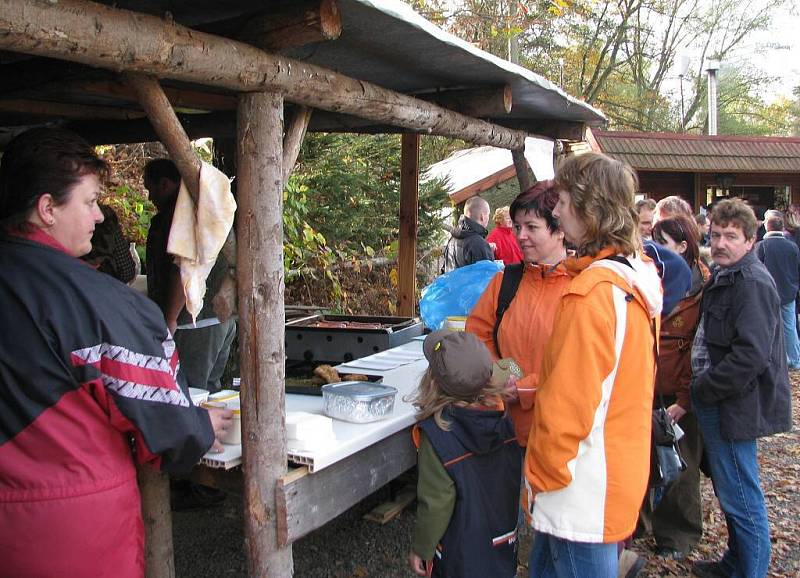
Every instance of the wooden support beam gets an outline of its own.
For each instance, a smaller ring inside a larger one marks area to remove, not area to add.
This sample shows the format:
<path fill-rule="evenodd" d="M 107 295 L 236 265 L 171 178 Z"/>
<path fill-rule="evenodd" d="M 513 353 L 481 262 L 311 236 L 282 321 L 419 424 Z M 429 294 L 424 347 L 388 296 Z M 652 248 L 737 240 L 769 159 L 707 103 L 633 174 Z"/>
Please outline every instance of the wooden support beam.
<path fill-rule="evenodd" d="M 162 87 L 164 92 L 173 108 L 182 108 L 209 111 L 235 111 L 237 106 L 237 97 L 213 93 Z M 136 102 L 136 97 L 124 83 L 105 81 L 74 81 L 60 84 L 60 89 L 70 91 L 92 95 L 110 97 Z"/>
<path fill-rule="evenodd" d="M 416 303 L 416 259 L 419 191 L 419 157 L 420 135 L 415 133 L 402 134 L 401 141 L 400 219 L 399 255 L 398 260 L 398 292 L 397 307 L 398 315 L 409 317 L 415 315 Z"/>
<path fill-rule="evenodd" d="M 201 162 L 194 150 L 188 137 L 157 80 L 148 76 L 132 73 L 124 73 L 125 83 L 131 88 L 146 113 L 159 139 L 167 149 L 181 176 L 196 207 L 198 202 Z"/>
<path fill-rule="evenodd" d="M 530 176 L 530 170 L 528 162 L 524 155 L 524 150 L 512 150 L 511 152 L 516 174 L 520 188 L 520 192 L 526 191 L 534 184 Z"/>
<path fill-rule="evenodd" d="M 342 31 L 342 22 L 340 13 L 335 0 L 316 0 L 308 2 L 294 2 L 283 6 L 277 11 L 271 11 L 255 18 L 251 17 L 239 36 L 240 40 L 266 50 L 276 51 L 339 38 Z"/>
<path fill-rule="evenodd" d="M 237 183 L 238 217 L 236 225 L 238 256 L 239 338 L 242 408 L 245 527 L 245 546 L 248 556 L 248 575 L 288 578 L 292 575 L 292 553 L 290 547 L 279 547 L 277 535 L 276 484 L 287 472 L 285 418 L 283 229 L 282 222 L 282 181 L 283 101 L 280 95 L 269 93 L 251 93 L 240 96 L 237 125 Z"/>
<path fill-rule="evenodd" d="M 145 465 L 138 468 L 138 484 L 140 489 L 142 513 L 146 539 L 145 558 L 145 578 L 175 578 L 169 479 L 168 475 Z"/>
<path fill-rule="evenodd" d="M 309 475 L 304 475 L 305 469 L 296 470 L 278 481 L 277 491 L 279 544 L 290 544 L 326 523 L 415 465 L 417 459 L 416 450 L 412 442 L 410 428 L 406 428 L 331 466 Z"/>
<path fill-rule="evenodd" d="M 112 120 L 128 120 L 142 118 L 146 115 L 140 111 L 113 107 L 44 101 L 37 101 L 25 99 L 1 99 L 0 104 L 0 112 L 7 112 L 48 117 L 58 117 L 72 119 L 86 119 L 97 120 L 101 119 Z"/>
<path fill-rule="evenodd" d="M 510 84 L 499 87 L 487 87 L 474 89 L 450 90 L 427 94 L 418 94 L 419 98 L 439 105 L 468 116 L 479 118 L 502 117 L 510 113 L 513 105 L 512 90 Z"/>
<path fill-rule="evenodd" d="M 283 149 L 283 188 L 285 188 L 298 157 L 310 120 L 312 111 L 310 108 L 301 106 L 296 109 L 285 131 Z"/>
<path fill-rule="evenodd" d="M 193 30 L 153 16 L 119 9 L 84 0 L 61 0 L 56 3 L 7 0 L 0 2 L 0 49 L 56 58 L 114 70 L 136 72 L 243 92 L 254 91 L 271 91 L 282 94 L 287 101 L 315 108 L 349 114 L 415 131 L 457 138 L 478 144 L 514 149 L 524 147 L 524 132 L 481 121 L 358 79 L 351 78 L 322 67 L 264 52 L 247 44 Z"/>

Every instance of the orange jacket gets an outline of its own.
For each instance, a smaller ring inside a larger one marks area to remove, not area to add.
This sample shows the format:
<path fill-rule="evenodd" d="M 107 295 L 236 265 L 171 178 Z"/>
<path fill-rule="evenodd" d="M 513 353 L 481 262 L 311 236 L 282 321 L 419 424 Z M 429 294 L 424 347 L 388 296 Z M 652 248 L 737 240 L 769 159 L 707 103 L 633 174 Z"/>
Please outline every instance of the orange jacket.
<path fill-rule="evenodd" d="M 529 496 L 529 503 L 533 503 L 532 523 L 536 530 L 568 540 L 597 543 L 620 542 L 633 533 L 641 503 L 646 490 L 650 463 L 650 435 L 655 363 L 653 327 L 657 325 L 661 307 L 661 283 L 654 265 L 648 258 L 628 257 L 632 267 L 603 258 L 612 252 L 604 249 L 596 258 L 567 259 L 567 269 L 574 278 L 558 307 L 553 332 L 545 353 L 524 468 Z"/>
<path fill-rule="evenodd" d="M 498 331 L 498 339 L 503 357 L 512 357 L 523 371 L 524 377 L 517 382 L 519 401 L 508 404 L 518 442 L 523 447 L 527 444 L 536 390 L 546 343 L 550 336 L 558 303 L 570 283 L 570 279 L 563 265 L 545 266 L 526 264 L 518 291 L 504 315 Z M 493 338 L 493 332 L 500 289 L 503 276 L 502 271 L 493 278 L 467 318 L 466 330 L 476 335 L 487 347 L 495 360 L 499 357 Z"/>

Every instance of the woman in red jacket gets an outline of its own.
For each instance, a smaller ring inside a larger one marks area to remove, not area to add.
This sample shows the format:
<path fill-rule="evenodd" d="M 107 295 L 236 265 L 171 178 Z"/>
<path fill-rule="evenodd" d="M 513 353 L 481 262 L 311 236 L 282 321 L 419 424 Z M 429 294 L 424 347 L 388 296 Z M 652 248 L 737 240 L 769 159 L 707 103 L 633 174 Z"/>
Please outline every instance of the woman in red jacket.
<path fill-rule="evenodd" d="M 230 411 L 201 409 L 192 404 L 179 365 L 174 343 L 154 302 L 77 258 L 89 252 L 94 228 L 104 218 L 96 203 L 106 165 L 80 136 L 62 129 L 35 129 L 19 135 L 8 145 L 0 163 L 0 303 L 0 476 L 0 573 L 4 576 L 47 576 L 141 578 L 144 573 L 144 535 L 135 464 L 144 464 L 169 472 L 189 471 L 230 424 Z"/>
<path fill-rule="evenodd" d="M 486 241 L 493 247 L 495 259 L 503 261 L 505 265 L 517 263 L 523 260 L 523 255 L 512 228 L 513 224 L 509 206 L 507 206 L 496 209 L 494 216 L 495 227 L 487 236 Z"/>

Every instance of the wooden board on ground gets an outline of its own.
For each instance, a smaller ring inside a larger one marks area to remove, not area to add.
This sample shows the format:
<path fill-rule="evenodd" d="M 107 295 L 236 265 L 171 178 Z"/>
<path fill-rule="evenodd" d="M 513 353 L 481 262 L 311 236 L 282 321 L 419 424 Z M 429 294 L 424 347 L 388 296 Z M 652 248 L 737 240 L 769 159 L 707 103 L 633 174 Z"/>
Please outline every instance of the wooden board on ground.
<path fill-rule="evenodd" d="M 416 488 L 412 485 L 407 485 L 398 492 L 395 499 L 381 504 L 377 506 L 371 511 L 364 515 L 364 519 L 383 525 L 395 518 L 409 505 L 413 502 L 416 497 Z"/>

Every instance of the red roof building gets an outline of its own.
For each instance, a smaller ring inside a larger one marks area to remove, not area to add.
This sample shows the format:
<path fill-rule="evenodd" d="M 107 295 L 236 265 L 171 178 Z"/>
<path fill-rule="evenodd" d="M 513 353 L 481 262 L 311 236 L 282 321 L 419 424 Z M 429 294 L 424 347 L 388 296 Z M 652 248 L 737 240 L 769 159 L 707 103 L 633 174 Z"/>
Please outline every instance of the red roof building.
<path fill-rule="evenodd" d="M 755 209 L 783 208 L 791 202 L 800 203 L 800 138 L 786 137 L 715 136 L 664 133 L 615 132 L 594 130 L 589 137 L 592 148 L 631 165 L 639 174 L 641 193 L 656 200 L 675 194 L 682 196 L 697 210 L 725 197 L 739 197 L 747 199 Z"/>

